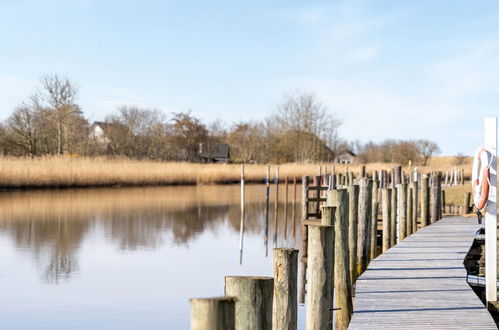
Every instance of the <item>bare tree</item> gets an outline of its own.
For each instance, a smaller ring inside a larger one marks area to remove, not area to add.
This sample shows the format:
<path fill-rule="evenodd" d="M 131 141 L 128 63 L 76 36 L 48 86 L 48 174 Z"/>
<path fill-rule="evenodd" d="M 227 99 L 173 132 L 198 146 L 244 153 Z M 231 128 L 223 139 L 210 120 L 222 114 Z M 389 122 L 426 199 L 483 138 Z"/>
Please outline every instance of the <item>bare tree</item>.
<path fill-rule="evenodd" d="M 47 75 L 41 79 L 41 88 L 35 96 L 37 102 L 41 103 L 44 107 L 51 109 L 52 118 L 55 122 L 57 146 L 56 153 L 61 154 L 68 152 L 70 137 L 70 126 L 73 121 L 82 119 L 82 113 L 80 107 L 76 104 L 76 100 L 78 89 L 75 84 L 68 79 L 55 74 L 51 75 Z"/>
<path fill-rule="evenodd" d="M 18 146 L 26 153 L 34 157 L 38 153 L 39 135 L 39 121 L 40 117 L 39 115 L 40 107 L 35 101 L 30 104 L 23 104 L 17 107 L 16 109 L 8 119 L 7 124 L 11 132 L 10 136 L 12 143 Z"/>
<path fill-rule="evenodd" d="M 429 159 L 435 154 L 441 153 L 440 149 L 436 143 L 428 140 L 422 139 L 424 140 L 418 140 L 417 143 L 418 148 L 420 153 L 423 158 L 423 165 L 426 166 L 428 162 Z"/>

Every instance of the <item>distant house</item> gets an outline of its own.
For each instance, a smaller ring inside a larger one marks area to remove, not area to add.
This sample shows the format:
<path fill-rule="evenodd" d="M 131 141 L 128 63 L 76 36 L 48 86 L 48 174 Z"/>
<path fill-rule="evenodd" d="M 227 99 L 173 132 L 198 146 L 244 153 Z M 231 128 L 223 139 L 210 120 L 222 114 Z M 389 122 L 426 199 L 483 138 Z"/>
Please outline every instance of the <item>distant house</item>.
<path fill-rule="evenodd" d="M 101 145 L 106 146 L 111 142 L 109 138 L 107 137 L 106 132 L 108 129 L 110 124 L 108 123 L 96 121 L 90 127 L 90 139 Z"/>
<path fill-rule="evenodd" d="M 230 158 L 230 148 L 228 144 L 222 143 L 216 143 L 212 144 L 208 143 L 199 143 L 199 149 L 198 156 L 201 162 L 206 163 L 228 163 Z"/>
<path fill-rule="evenodd" d="M 355 163 L 356 158 L 356 154 L 353 152 L 349 150 L 346 150 L 342 152 L 335 157 L 334 162 L 340 164 L 351 164 Z"/>

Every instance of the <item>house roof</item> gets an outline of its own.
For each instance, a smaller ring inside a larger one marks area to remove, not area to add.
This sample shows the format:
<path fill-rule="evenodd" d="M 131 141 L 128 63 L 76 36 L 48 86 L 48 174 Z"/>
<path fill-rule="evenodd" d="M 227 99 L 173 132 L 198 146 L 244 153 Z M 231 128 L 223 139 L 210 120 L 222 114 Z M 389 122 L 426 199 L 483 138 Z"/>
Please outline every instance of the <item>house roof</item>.
<path fill-rule="evenodd" d="M 229 158 L 230 152 L 230 147 L 228 144 L 224 143 L 214 143 L 216 144 L 208 145 L 208 146 L 207 150 L 202 150 L 204 151 L 200 153 L 200 157 L 207 158 L 220 158 L 224 159 Z"/>

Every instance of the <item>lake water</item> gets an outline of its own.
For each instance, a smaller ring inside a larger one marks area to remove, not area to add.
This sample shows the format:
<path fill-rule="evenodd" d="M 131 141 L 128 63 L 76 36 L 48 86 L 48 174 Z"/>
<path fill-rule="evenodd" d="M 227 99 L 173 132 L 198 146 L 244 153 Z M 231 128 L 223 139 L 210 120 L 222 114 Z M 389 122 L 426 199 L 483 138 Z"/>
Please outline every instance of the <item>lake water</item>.
<path fill-rule="evenodd" d="M 217 296 L 223 295 L 224 275 L 257 275 L 272 276 L 272 249 L 274 245 L 274 190 L 270 201 L 268 258 L 265 243 L 266 222 L 265 211 L 265 185 L 248 185 L 246 189 L 246 215 L 243 259 L 240 265 L 239 238 L 240 208 L 239 185 L 209 186 L 125 188 L 2 192 L 0 196 L 0 329 L 189 329 L 189 298 Z M 279 200 L 277 247 L 300 247 L 300 187 L 297 188 L 296 225 L 293 229 L 292 207 L 293 187 L 289 187 L 288 217 L 286 231 L 284 215 L 284 188 L 281 184 Z M 303 325 L 303 306 L 300 306 L 299 323 Z"/>

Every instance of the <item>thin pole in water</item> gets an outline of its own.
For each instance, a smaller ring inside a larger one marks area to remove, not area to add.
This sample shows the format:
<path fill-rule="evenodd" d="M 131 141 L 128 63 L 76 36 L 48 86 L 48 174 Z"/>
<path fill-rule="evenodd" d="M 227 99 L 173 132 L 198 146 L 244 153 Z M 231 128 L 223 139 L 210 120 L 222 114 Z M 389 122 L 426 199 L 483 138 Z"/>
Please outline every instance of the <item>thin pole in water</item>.
<path fill-rule="evenodd" d="M 277 246 L 277 241 L 278 221 L 278 211 L 279 191 L 279 167 L 277 164 L 276 169 L 275 185 L 276 189 L 275 198 L 274 227 L 274 234 L 273 238 L 274 248 L 278 247 Z"/>
<path fill-rule="evenodd" d="M 284 239 L 287 239 L 287 233 L 288 215 L 288 178 L 286 175 L 285 180 L 285 210 L 284 214 L 285 219 L 284 232 Z"/>
<path fill-rule="evenodd" d="M 245 194 L 244 173 L 244 164 L 241 164 L 241 190 L 240 194 L 241 198 L 241 209 L 240 230 L 240 264 L 242 264 L 243 248 L 244 227 L 245 209 Z"/>
<path fill-rule="evenodd" d="M 294 176 L 293 183 L 294 188 L 293 197 L 292 211 L 293 227 L 293 238 L 295 238 L 296 234 L 296 210 L 295 212 L 296 204 L 297 185 L 297 180 L 296 176 Z"/>
<path fill-rule="evenodd" d="M 270 165 L 267 165 L 266 178 L 266 198 L 265 219 L 265 250 L 266 250 L 265 255 L 267 258 L 268 254 L 268 244 L 269 224 L 269 206 L 270 186 Z"/>

